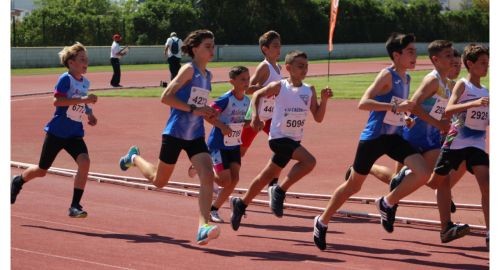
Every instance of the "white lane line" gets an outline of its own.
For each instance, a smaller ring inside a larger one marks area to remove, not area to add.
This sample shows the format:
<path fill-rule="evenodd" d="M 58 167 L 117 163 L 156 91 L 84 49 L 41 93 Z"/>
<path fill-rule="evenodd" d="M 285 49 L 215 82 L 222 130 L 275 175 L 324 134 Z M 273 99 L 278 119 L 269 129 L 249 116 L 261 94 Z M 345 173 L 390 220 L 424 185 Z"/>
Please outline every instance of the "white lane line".
<path fill-rule="evenodd" d="M 61 259 L 80 262 L 95 265 L 107 267 L 117 269 L 121 269 L 130 270 L 133 268 L 128 268 L 114 265 L 106 264 L 88 260 L 70 257 L 58 255 L 42 252 L 35 251 L 12 247 L 11 250 L 22 252 L 51 257 Z"/>

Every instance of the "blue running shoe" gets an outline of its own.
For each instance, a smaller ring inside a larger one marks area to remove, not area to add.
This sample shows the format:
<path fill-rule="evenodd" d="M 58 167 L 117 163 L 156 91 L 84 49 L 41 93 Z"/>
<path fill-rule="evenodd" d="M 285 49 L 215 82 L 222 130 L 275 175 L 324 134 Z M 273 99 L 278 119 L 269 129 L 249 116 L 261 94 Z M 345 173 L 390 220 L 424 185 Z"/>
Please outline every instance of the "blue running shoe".
<path fill-rule="evenodd" d="M 132 146 L 129 150 L 127 154 L 120 158 L 119 164 L 121 169 L 121 170 L 125 171 L 129 168 L 133 166 L 132 160 L 132 156 L 135 155 L 140 155 L 140 152 L 138 147 L 136 146 Z"/>
<path fill-rule="evenodd" d="M 206 245 L 210 240 L 218 238 L 218 237 L 220 233 L 220 229 L 217 225 L 213 225 L 205 224 L 199 228 L 197 236 L 197 244 L 202 245 Z"/>

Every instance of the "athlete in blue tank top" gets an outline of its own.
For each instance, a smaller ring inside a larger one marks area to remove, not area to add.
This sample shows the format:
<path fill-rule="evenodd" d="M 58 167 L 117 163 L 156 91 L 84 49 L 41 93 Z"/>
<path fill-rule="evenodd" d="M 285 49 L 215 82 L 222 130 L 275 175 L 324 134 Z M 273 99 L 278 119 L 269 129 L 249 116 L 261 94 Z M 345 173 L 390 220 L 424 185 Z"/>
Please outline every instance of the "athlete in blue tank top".
<path fill-rule="evenodd" d="M 368 120 L 366 125 L 360 136 L 360 140 L 370 140 L 375 139 L 384 134 L 402 134 L 402 126 L 396 126 L 384 123 L 384 119 L 388 111 L 374 111 L 370 111 Z M 373 99 L 380 102 L 390 103 L 393 97 L 397 97 L 406 100 L 409 94 L 410 76 L 406 73 L 406 81 L 407 81 L 406 85 L 397 72 L 395 72 L 393 68 L 389 67 L 386 69 L 391 73 L 392 77 L 392 87 L 391 91 L 384 95 L 377 96 Z"/>
<path fill-rule="evenodd" d="M 204 130 L 203 117 L 184 111 L 171 107 L 170 115 L 162 134 L 167 135 L 186 140 L 192 140 L 197 138 L 204 137 Z M 211 91 L 211 81 L 212 75 L 207 69 L 206 77 L 203 76 L 197 66 L 189 62 L 189 65 L 193 66 L 194 72 L 191 81 L 185 85 L 175 94 L 178 99 L 189 104 L 193 104 L 198 107 L 206 105 L 207 101 L 207 96 L 200 95 L 196 95 L 192 92 L 204 92 L 206 93 Z"/>

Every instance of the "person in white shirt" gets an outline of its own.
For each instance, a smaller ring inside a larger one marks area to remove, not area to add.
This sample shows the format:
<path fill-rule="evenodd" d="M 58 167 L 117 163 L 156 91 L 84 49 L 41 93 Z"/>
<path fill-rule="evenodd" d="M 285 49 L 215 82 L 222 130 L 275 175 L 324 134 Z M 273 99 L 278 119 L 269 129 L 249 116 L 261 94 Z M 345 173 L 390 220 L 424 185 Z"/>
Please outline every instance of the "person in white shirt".
<path fill-rule="evenodd" d="M 121 40 L 121 36 L 120 34 L 117 34 L 113 35 L 113 42 L 111 47 L 110 60 L 111 64 L 113 68 L 113 74 L 112 78 L 110 82 L 110 85 L 114 87 L 122 87 L 122 85 L 120 85 L 121 74 L 120 63 L 120 58 L 126 54 L 122 49 L 119 44 Z"/>
<path fill-rule="evenodd" d="M 181 48 L 183 44 L 182 39 L 178 38 L 176 32 L 171 32 L 170 36 L 166 41 L 165 45 L 164 54 L 167 58 L 171 75 L 171 80 L 173 80 L 178 73 L 181 66 L 180 64 L 182 56 L 181 53 Z"/>

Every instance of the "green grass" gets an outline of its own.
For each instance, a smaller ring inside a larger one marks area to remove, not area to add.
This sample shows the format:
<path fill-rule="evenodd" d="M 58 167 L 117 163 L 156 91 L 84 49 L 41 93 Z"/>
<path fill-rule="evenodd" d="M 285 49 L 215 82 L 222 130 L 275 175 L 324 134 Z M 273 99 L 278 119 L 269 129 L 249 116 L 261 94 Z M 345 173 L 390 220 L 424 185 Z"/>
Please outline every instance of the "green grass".
<path fill-rule="evenodd" d="M 343 75 L 331 76 L 329 82 L 326 76 L 306 78 L 305 82 L 315 86 L 316 90 L 319 91 L 328 85 L 334 90 L 334 99 L 359 99 L 372 82 L 376 76 L 375 72 L 370 74 Z M 160 97 L 163 90 L 163 88 L 157 87 L 155 88 L 129 89 L 111 90 L 94 91 L 94 93 L 101 97 Z M 423 78 L 429 71 L 415 71 L 410 73 L 412 77 L 411 84 L 411 94 L 417 89 Z M 215 98 L 221 95 L 231 88 L 230 83 L 216 83 L 212 85 L 211 97 Z M 489 75 L 481 81 L 489 89 Z M 465 76 L 466 74 L 465 70 L 462 70 L 460 77 Z"/>
<path fill-rule="evenodd" d="M 66 71 L 66 67 L 53 67 L 51 68 L 33 68 L 11 69 L 11 75 L 14 76 L 39 75 L 60 74 Z M 132 65 L 121 65 L 121 71 L 137 71 L 160 70 L 168 70 L 168 66 L 165 62 L 165 64 L 154 64 Z M 256 61 L 257 62 L 210 62 L 208 68 L 226 67 L 230 67 L 238 65 L 248 66 L 255 66 L 260 62 Z M 371 61 L 388 60 L 388 57 L 375 57 L 373 58 L 362 58 L 344 59 L 332 60 L 332 62 L 350 62 Z M 90 65 L 88 69 L 88 73 L 97 72 L 112 72 L 112 68 L 111 65 L 98 66 L 94 66 Z M 328 60 L 312 60 L 308 63 L 324 63 L 328 62 Z"/>

